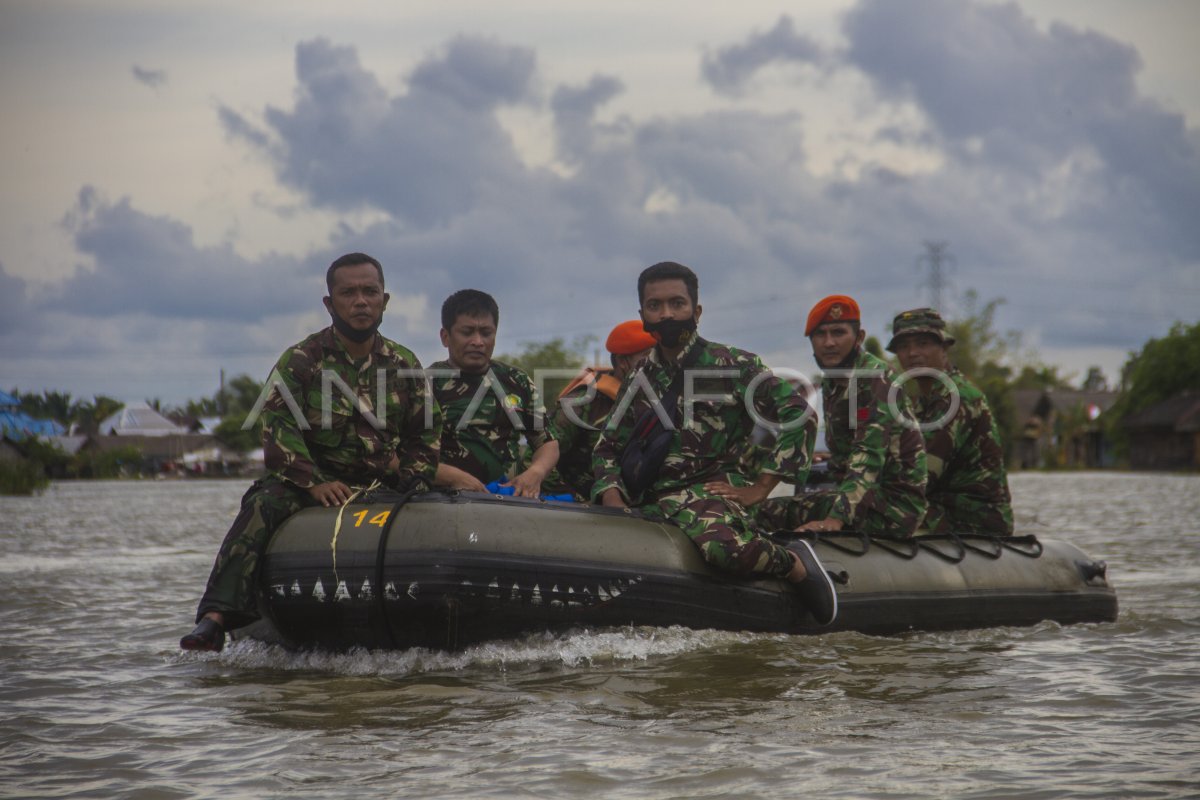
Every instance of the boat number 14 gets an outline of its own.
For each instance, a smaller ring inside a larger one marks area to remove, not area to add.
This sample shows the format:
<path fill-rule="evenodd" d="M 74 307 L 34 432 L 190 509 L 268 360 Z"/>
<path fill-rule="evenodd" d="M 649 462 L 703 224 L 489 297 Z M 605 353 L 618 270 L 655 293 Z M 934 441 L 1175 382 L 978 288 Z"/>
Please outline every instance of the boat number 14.
<path fill-rule="evenodd" d="M 377 513 L 368 520 L 367 517 L 370 512 L 368 509 L 352 514 L 355 519 L 354 527 L 361 527 L 364 523 L 383 527 L 390 516 L 390 511 L 384 511 Z"/>

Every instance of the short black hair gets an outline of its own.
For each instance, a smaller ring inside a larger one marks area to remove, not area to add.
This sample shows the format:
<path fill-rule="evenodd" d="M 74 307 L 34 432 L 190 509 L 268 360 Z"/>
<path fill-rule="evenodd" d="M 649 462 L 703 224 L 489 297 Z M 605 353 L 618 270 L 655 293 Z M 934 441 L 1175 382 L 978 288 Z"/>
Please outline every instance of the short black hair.
<path fill-rule="evenodd" d="M 491 295 L 475 289 L 462 289 L 449 296 L 443 304 L 441 313 L 442 329 L 449 331 L 459 316 L 478 317 L 489 315 L 493 318 L 493 323 L 498 326 L 499 320 L 499 312 L 497 303 Z"/>
<path fill-rule="evenodd" d="M 694 272 L 686 266 L 675 262 L 666 261 L 655 264 L 643 270 L 638 279 L 638 297 L 640 306 L 644 298 L 645 286 L 650 283 L 666 280 L 680 280 L 684 282 L 693 305 L 698 305 L 698 278 Z"/>
<path fill-rule="evenodd" d="M 366 263 L 372 264 L 377 270 L 381 286 L 385 285 L 382 267 L 378 260 L 364 253 L 355 252 L 343 255 L 333 261 L 327 271 L 326 279 L 328 292 L 332 295 L 335 274 L 336 270 L 344 267 L 360 265 Z"/>

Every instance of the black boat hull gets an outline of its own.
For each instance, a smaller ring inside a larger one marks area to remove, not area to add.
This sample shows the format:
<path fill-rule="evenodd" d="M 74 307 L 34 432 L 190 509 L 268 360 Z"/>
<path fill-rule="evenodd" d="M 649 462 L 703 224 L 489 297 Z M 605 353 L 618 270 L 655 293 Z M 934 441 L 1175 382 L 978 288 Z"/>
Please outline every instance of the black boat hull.
<path fill-rule="evenodd" d="M 310 509 L 294 516 L 279 530 L 265 553 L 260 574 L 262 623 L 250 634 L 297 647 L 347 648 L 454 648 L 538 630 L 582 626 L 670 626 L 803 634 L 850 630 L 875 634 L 1033 624 L 1049 619 L 1065 624 L 1116 620 L 1118 602 L 1101 565 L 1067 542 L 1018 539 L 1006 546 L 994 540 L 932 538 L 921 543 L 866 543 L 847 535 L 815 542 L 816 551 L 838 583 L 839 616 L 830 627 L 817 627 L 788 584 L 778 580 L 735 581 L 709 569 L 679 529 L 609 509 L 462 493 L 420 495 L 403 504 L 383 496 L 343 510 L 334 548 L 336 509 Z"/>

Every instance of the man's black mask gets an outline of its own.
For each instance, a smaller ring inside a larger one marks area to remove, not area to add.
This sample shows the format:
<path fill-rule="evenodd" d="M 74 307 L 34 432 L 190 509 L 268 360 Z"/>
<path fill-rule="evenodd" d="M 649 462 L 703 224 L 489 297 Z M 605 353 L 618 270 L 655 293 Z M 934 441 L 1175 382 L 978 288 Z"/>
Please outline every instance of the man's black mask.
<path fill-rule="evenodd" d="M 664 319 L 654 323 L 643 322 L 643 327 L 646 332 L 657 335 L 661 344 L 666 347 L 671 348 L 677 347 L 682 339 L 689 333 L 697 329 L 697 321 L 694 315 L 684 320 L 670 319 Z"/>
<path fill-rule="evenodd" d="M 338 332 L 351 341 L 358 343 L 363 343 L 373 338 L 376 333 L 381 322 L 381 319 L 377 319 L 375 323 L 369 328 L 365 330 L 359 330 L 354 328 L 345 320 L 338 315 L 336 311 L 329 309 L 333 325 Z"/>

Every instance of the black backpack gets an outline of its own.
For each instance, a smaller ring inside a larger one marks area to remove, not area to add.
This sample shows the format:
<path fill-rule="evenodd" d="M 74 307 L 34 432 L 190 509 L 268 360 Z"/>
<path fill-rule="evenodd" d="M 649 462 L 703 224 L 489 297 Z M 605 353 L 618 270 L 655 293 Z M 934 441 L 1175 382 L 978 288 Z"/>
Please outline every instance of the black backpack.
<path fill-rule="evenodd" d="M 670 450 L 671 444 L 680 424 L 680 399 L 685 371 L 692 366 L 707 342 L 697 337 L 685 361 L 681 362 L 679 370 L 668 389 L 661 399 L 661 404 L 670 417 L 672 424 L 670 428 L 664 426 L 653 405 L 642 413 L 635 423 L 632 435 L 621 456 L 621 477 L 632 503 L 638 503 L 644 494 L 654 483 Z"/>

